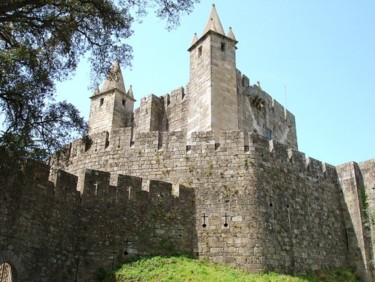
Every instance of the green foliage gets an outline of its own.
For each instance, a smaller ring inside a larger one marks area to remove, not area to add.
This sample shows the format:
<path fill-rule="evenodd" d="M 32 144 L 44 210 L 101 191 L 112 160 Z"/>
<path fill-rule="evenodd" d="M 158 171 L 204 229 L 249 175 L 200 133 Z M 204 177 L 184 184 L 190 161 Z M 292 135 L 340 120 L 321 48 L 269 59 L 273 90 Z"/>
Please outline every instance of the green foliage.
<path fill-rule="evenodd" d="M 132 26 L 133 22 L 146 14 L 147 10 L 154 9 L 157 16 L 167 20 L 169 29 L 178 24 L 180 13 L 190 12 L 196 0 L 168 0 L 162 1 L 130 0 L 97 0 L 93 1 L 79 0 L 42 0 L 38 1 L 28 0 L 9 0 L 0 2 L 0 120 L 3 124 L 0 128 L 0 145 L 5 147 L 10 151 L 23 156 L 42 159 L 79 135 L 85 135 L 86 125 L 76 108 L 67 102 L 54 103 L 55 89 L 55 82 L 64 80 L 73 74 L 80 59 L 87 53 L 93 70 L 92 85 L 96 85 L 107 75 L 117 75 L 108 71 L 115 58 L 125 65 L 129 65 L 132 58 L 132 48 L 125 42 L 133 33 Z"/>
<path fill-rule="evenodd" d="M 289 275 L 285 275 L 273 273 L 261 274 L 256 275 L 229 267 L 188 258 L 180 255 L 180 257 L 154 257 L 137 260 L 123 265 L 120 269 L 108 274 L 104 281 L 108 282 L 137 281 L 172 281 L 198 281 L 209 281 L 234 282 L 245 281 L 249 282 L 253 281 L 262 282 L 309 282 L 307 281 L 316 282 L 320 281 L 327 282 L 345 281 L 348 282 L 360 281 L 351 272 L 340 269 L 329 271 L 321 271 L 311 275 L 294 277 Z"/>
<path fill-rule="evenodd" d="M 249 160 L 246 158 L 244 161 L 244 165 L 245 169 L 248 169 L 249 164 Z"/>
<path fill-rule="evenodd" d="M 362 208 L 364 219 L 365 226 L 369 227 L 369 211 L 368 206 L 367 195 L 366 191 L 364 187 L 363 186 L 360 190 L 360 194 L 361 200 Z"/>

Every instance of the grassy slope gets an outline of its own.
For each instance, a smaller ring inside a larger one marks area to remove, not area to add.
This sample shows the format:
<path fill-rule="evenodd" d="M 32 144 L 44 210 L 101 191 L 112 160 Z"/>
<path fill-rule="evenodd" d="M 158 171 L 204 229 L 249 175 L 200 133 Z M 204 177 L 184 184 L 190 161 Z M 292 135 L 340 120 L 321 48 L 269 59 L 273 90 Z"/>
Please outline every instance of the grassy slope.
<path fill-rule="evenodd" d="M 266 282 L 279 282 L 283 281 L 294 282 L 316 282 L 321 281 L 325 282 L 342 281 L 349 282 L 360 281 L 351 273 L 344 270 L 336 270 L 316 273 L 311 275 L 295 277 L 291 276 L 272 273 L 255 275 L 228 267 L 184 257 L 151 257 L 124 264 L 121 268 L 112 273 L 109 273 L 104 280 L 106 282 L 139 281 L 170 281 L 174 281 L 178 282 L 185 281 L 192 281 L 197 282 L 201 281 L 224 282 L 255 281 Z"/>

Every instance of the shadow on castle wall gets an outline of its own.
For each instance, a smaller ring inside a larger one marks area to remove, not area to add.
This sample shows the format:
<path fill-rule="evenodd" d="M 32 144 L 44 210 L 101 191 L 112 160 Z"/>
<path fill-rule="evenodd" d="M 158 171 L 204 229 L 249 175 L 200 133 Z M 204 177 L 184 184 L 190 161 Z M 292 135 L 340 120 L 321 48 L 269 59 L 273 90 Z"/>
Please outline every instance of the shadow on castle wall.
<path fill-rule="evenodd" d="M 17 281 L 60 281 L 90 279 L 96 280 L 100 268 L 110 269 L 134 257 L 149 255 L 169 255 L 179 253 L 195 254 L 196 244 L 194 191 L 181 185 L 177 191 L 172 191 L 172 184 L 160 181 L 149 181 L 144 187 L 148 187 L 148 191 L 141 190 L 143 179 L 119 174 L 116 188 L 109 184 L 110 173 L 86 169 L 83 180 L 64 171 L 58 171 L 53 184 L 48 179 L 50 167 L 31 161 L 14 164 L 2 150 L 0 169 L 0 187 L 1 191 L 0 208 L 0 263 L 6 262 L 10 264 L 17 275 Z M 82 182 L 82 194 L 76 190 L 78 181 Z"/>

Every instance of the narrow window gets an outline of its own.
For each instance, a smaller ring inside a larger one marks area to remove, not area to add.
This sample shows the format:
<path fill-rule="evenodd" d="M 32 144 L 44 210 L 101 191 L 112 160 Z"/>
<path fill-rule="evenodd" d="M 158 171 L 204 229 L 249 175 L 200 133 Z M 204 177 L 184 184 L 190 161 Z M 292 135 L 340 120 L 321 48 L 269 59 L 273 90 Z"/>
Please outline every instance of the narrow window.
<path fill-rule="evenodd" d="M 221 51 L 224 52 L 225 50 L 225 44 L 223 41 L 221 44 Z"/>
<path fill-rule="evenodd" d="M 272 130 L 271 130 L 268 128 L 266 128 L 266 138 L 269 140 L 273 139 L 272 138 Z"/>
<path fill-rule="evenodd" d="M 123 98 L 122 102 L 122 106 L 124 106 L 125 108 L 126 102 Z"/>
<path fill-rule="evenodd" d="M 201 45 L 198 49 L 198 58 L 201 57 L 202 53 L 202 47 Z"/>
<path fill-rule="evenodd" d="M 104 98 L 101 98 L 100 101 L 100 106 L 102 106 L 104 102 Z"/>

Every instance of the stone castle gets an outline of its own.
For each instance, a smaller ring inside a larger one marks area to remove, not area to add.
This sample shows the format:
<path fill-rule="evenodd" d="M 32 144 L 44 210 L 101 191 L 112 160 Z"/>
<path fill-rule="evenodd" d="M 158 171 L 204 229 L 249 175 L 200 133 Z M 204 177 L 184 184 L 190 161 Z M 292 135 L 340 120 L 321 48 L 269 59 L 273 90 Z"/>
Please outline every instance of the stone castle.
<path fill-rule="evenodd" d="M 112 74 L 91 97 L 88 137 L 74 142 L 51 158 L 48 165 L 28 161 L 22 164 L 14 164 L 6 152 L 0 150 L 0 270 L 15 281 L 99 281 L 101 269 L 112 269 L 125 261 L 141 256 L 186 253 L 197 257 L 251 271 L 273 271 L 287 273 L 304 273 L 315 270 L 339 267 L 353 268 L 364 281 L 372 281 L 374 273 L 373 260 L 375 197 L 375 159 L 358 164 L 353 162 L 335 167 L 311 158 L 298 151 L 295 116 L 260 88 L 259 84 L 251 85 L 249 79 L 236 68 L 236 39 L 231 28 L 225 33 L 214 6 L 201 38 L 195 35 L 190 48 L 190 79 L 186 88 L 180 88 L 160 97 L 152 95 L 141 99 L 139 109 L 133 110 L 135 101 L 131 87 L 127 91 L 119 64 L 115 61 Z"/>

